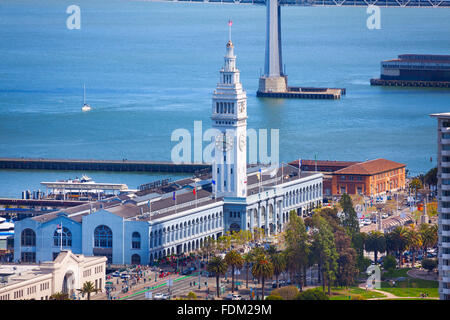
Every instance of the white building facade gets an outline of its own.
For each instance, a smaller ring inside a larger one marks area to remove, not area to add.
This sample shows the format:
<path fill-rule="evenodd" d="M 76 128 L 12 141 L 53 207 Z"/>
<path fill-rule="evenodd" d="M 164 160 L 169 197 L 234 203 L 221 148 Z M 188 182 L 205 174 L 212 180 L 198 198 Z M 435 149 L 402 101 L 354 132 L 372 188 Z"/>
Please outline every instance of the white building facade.
<path fill-rule="evenodd" d="M 437 142 L 438 146 L 437 161 L 437 174 L 438 182 L 437 186 L 438 210 L 438 223 L 439 227 L 438 232 L 438 258 L 439 280 L 439 294 L 441 300 L 450 300 L 450 113 L 442 113 L 438 114 L 433 114 L 430 116 L 437 118 Z"/>
<path fill-rule="evenodd" d="M 216 160 L 212 168 L 212 174 L 202 180 L 198 178 L 189 178 L 176 181 L 170 185 L 145 193 L 129 194 L 103 202 L 96 202 L 42 215 L 16 222 L 15 230 L 14 259 L 31 262 L 52 260 L 62 248 L 87 256 L 106 256 L 108 264 L 153 264 L 155 260 L 173 254 L 189 253 L 203 247 L 208 238 L 215 239 L 230 231 L 263 229 L 267 237 L 283 232 L 292 210 L 303 217 L 322 204 L 322 173 L 302 172 L 287 164 L 275 170 L 262 167 L 247 167 L 247 98 L 241 84 L 233 45 L 230 40 L 226 46 L 225 65 L 220 71 L 220 80 L 212 99 L 212 126 L 220 133 L 215 140 L 214 156 Z M 65 227 L 62 239 L 57 231 L 59 225 Z"/>

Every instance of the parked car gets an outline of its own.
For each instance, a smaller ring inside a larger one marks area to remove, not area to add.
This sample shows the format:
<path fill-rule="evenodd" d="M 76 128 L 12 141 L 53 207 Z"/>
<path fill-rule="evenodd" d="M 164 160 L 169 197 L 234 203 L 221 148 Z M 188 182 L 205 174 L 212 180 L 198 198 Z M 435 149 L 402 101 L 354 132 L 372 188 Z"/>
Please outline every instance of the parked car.
<path fill-rule="evenodd" d="M 162 300 L 170 300 L 170 295 L 168 294 L 162 294 Z"/>
<path fill-rule="evenodd" d="M 157 293 L 153 295 L 153 299 L 156 300 L 162 300 L 164 295 L 161 293 Z"/>
<path fill-rule="evenodd" d="M 232 300 L 242 300 L 242 297 L 241 296 L 237 294 L 233 294 L 232 296 Z"/>
<path fill-rule="evenodd" d="M 389 217 L 390 216 L 386 213 L 383 213 L 381 217 L 383 218 L 381 219 L 385 219 Z"/>
<path fill-rule="evenodd" d="M 272 288 L 277 288 L 277 285 L 276 281 L 273 281 L 272 284 Z"/>
<path fill-rule="evenodd" d="M 189 269 L 185 269 L 182 273 L 182 275 L 190 275 L 192 272 L 193 271 Z"/>

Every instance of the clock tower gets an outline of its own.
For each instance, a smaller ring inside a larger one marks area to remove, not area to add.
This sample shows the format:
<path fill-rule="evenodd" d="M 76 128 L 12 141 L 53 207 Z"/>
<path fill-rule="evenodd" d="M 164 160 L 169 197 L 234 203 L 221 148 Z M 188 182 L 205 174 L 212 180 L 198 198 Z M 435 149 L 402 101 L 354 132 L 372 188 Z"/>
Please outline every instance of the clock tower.
<path fill-rule="evenodd" d="M 212 101 L 212 126 L 218 133 L 215 138 L 214 158 L 212 175 L 215 182 L 214 189 L 216 196 L 237 197 L 246 197 L 247 193 L 247 178 L 246 174 L 247 164 L 247 147 L 246 143 L 247 139 L 246 125 L 247 117 L 247 97 L 240 81 L 240 73 L 236 66 L 236 57 L 234 54 L 234 48 L 230 35 L 230 39 L 226 45 L 226 54 L 224 58 L 224 65 L 220 72 L 220 80 L 213 94 Z"/>

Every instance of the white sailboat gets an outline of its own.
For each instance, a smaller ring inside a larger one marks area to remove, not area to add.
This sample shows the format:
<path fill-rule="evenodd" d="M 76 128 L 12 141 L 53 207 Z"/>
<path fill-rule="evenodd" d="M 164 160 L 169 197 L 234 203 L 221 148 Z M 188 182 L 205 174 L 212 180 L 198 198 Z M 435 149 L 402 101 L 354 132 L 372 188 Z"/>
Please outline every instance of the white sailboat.
<path fill-rule="evenodd" d="M 82 111 L 85 112 L 90 111 L 92 109 L 90 105 L 86 103 L 85 94 L 85 84 L 83 84 L 84 90 L 84 104 L 82 108 Z"/>

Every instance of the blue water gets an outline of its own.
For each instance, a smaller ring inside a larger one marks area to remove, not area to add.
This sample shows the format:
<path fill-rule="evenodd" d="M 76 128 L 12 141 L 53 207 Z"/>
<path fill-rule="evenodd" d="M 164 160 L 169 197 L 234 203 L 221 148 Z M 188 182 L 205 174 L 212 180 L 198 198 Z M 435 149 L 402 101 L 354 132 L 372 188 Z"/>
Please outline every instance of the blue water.
<path fill-rule="evenodd" d="M 345 87 L 348 93 L 338 101 L 258 99 L 256 95 L 259 74 L 264 64 L 265 36 L 265 7 L 248 5 L 193 4 L 103 0 L 77 2 L 81 9 L 81 30 L 66 29 L 66 8 L 74 2 L 59 0 L 42 0 L 38 2 L 3 0 L 0 4 L 0 157 L 78 158 L 170 160 L 170 152 L 175 143 L 170 140 L 173 129 L 184 128 L 193 132 L 194 121 L 203 121 L 203 131 L 210 126 L 211 95 L 216 86 L 228 36 L 227 19 L 233 19 L 233 40 L 242 82 L 248 94 L 248 128 L 280 128 L 280 159 L 287 162 L 299 157 L 338 160 L 363 160 L 381 157 L 405 163 L 412 174 L 425 172 L 435 165 L 436 143 L 436 120 L 429 117 L 430 113 L 449 111 L 450 90 L 372 87 L 369 83 L 370 78 L 378 77 L 380 61 L 405 53 L 450 54 L 450 9 L 381 8 L 381 30 L 367 30 L 365 8 L 339 8 L 287 7 L 282 9 L 283 58 L 290 85 Z M 39 181 L 79 177 L 82 172 L 32 172 L 0 170 L 0 196 L 18 196 L 22 190 L 40 188 Z M 159 174 L 99 173 L 89 173 L 98 182 L 125 182 L 131 187 L 160 178 Z M 86 114 L 80 111 L 83 101 L 83 82 L 86 86 L 87 99 L 94 109 Z"/>

